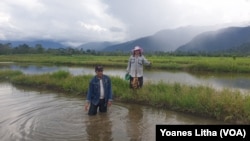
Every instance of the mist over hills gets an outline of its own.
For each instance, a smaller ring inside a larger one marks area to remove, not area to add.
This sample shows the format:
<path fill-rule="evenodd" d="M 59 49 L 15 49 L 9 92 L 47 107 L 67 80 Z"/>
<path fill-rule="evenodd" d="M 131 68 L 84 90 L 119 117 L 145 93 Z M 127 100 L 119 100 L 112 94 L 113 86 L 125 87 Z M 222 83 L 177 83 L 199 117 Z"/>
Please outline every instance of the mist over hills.
<path fill-rule="evenodd" d="M 196 53 L 203 52 L 213 53 L 214 52 L 230 52 L 249 51 L 250 39 L 250 26 L 240 27 L 230 27 L 212 26 L 207 27 L 203 26 L 187 26 L 174 29 L 168 29 L 162 30 L 152 35 L 129 41 L 120 43 L 116 42 L 109 42 L 105 41 L 101 42 L 91 42 L 75 47 L 75 49 L 92 50 L 103 52 L 113 52 L 117 51 L 126 52 L 130 52 L 134 47 L 138 45 L 142 47 L 145 52 L 192 52 Z M 0 40 L 1 44 L 11 43 L 11 47 L 15 47 L 19 45 L 26 44 L 30 46 L 30 47 L 34 47 L 39 44 L 46 48 L 65 48 L 69 47 L 59 42 L 50 40 L 19 41 L 6 41 Z"/>
<path fill-rule="evenodd" d="M 241 49 L 238 47 L 245 45 L 244 47 L 246 47 L 246 45 L 250 43 L 250 26 L 246 26 L 248 27 L 232 27 L 224 28 L 214 31 L 205 32 L 198 35 L 185 45 L 179 47 L 176 51 L 185 52 L 194 52 L 192 53 L 204 52 L 211 53 L 216 52 L 220 52 L 237 51 L 234 49 Z"/>
<path fill-rule="evenodd" d="M 113 46 L 109 46 L 103 49 L 103 51 L 129 51 L 131 50 L 137 45 L 141 46 L 145 52 L 152 52 L 158 51 L 169 52 L 174 51 L 180 46 L 185 44 L 189 41 L 194 37 L 199 34 L 206 31 L 211 30 L 217 29 L 219 27 L 214 26 L 209 27 L 197 26 L 189 26 L 185 27 L 181 27 L 176 29 L 170 29 L 162 30 L 158 32 L 151 36 L 143 37 L 138 39 L 123 43 L 114 45 Z"/>
<path fill-rule="evenodd" d="M 106 41 L 102 42 L 91 42 L 81 45 L 76 48 L 86 50 L 91 50 L 102 51 L 105 47 L 115 45 L 113 44 L 117 44 L 117 42 L 109 42 Z"/>
<path fill-rule="evenodd" d="M 158 32 L 153 35 L 144 37 L 134 40 L 117 44 L 114 44 L 109 46 L 105 45 L 100 51 L 109 52 L 117 51 L 128 52 L 130 51 L 137 45 L 141 46 L 145 52 L 177 52 L 175 51 L 182 52 L 203 52 L 226 51 L 235 51 L 237 47 L 243 44 L 246 49 L 246 44 L 250 38 L 249 37 L 250 32 L 248 27 L 227 27 L 225 28 L 218 26 L 205 27 L 201 26 L 188 26 L 186 27 L 182 27 L 175 29 L 170 29 L 162 30 Z"/>

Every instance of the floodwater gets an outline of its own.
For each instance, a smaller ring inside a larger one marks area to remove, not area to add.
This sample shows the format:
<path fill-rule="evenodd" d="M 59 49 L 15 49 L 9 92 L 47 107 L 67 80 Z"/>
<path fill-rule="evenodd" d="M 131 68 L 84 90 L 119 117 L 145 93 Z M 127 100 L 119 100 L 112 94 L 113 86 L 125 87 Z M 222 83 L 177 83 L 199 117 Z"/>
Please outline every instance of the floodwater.
<path fill-rule="evenodd" d="M 172 125 L 179 124 L 226 124 L 223 122 L 212 119 L 194 116 L 186 114 L 160 109 L 138 105 L 122 103 L 117 103 L 114 101 L 113 105 L 110 107 L 107 113 L 98 114 L 95 116 L 88 116 L 84 108 L 85 101 L 84 97 L 74 97 L 48 91 L 41 91 L 18 87 L 6 82 L 1 82 L 0 85 L 0 135 L 1 141 L 151 141 L 155 140 L 155 126 L 158 124 Z"/>
<path fill-rule="evenodd" d="M 178 83 L 182 84 L 195 86 L 200 85 L 208 86 L 219 90 L 222 89 L 228 89 L 237 90 L 246 93 L 250 93 L 250 74 L 227 73 L 216 73 L 200 72 L 190 73 L 182 71 L 172 71 L 154 70 L 150 70 L 144 69 L 144 79 L 145 83 L 148 82 L 158 83 L 160 81 L 167 83 Z M 24 65 L 12 63 L 0 63 L 0 70 L 7 69 L 15 70 L 19 70 L 26 74 L 34 74 L 51 73 L 60 70 L 70 71 L 69 72 L 74 75 L 95 74 L 94 69 L 86 67 L 58 66 L 48 66 L 36 64 L 28 64 Z M 104 73 L 111 76 L 117 76 L 121 78 L 124 78 L 126 72 L 126 68 L 122 69 L 112 68 L 104 68 Z"/>

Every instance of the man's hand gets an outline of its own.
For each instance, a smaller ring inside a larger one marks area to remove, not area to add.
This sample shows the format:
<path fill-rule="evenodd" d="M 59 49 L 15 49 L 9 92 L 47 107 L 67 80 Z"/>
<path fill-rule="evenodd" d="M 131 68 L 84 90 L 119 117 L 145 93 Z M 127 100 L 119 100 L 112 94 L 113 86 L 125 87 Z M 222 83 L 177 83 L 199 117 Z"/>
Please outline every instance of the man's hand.
<path fill-rule="evenodd" d="M 88 101 L 85 105 L 85 111 L 88 111 L 89 107 L 89 106 L 90 105 Z"/>
<path fill-rule="evenodd" d="M 108 106 L 111 106 L 112 105 L 112 101 L 108 101 Z"/>

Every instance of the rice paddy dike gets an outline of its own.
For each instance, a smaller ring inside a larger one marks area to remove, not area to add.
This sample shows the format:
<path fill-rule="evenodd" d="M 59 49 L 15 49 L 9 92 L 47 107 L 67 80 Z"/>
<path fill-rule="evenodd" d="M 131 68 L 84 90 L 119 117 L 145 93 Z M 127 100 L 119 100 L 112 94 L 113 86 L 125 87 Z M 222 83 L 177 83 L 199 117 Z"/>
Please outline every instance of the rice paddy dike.
<path fill-rule="evenodd" d="M 228 89 L 216 90 L 207 86 L 192 86 L 182 85 L 177 83 L 173 84 L 167 84 L 162 82 L 154 83 L 146 82 L 141 90 L 133 90 L 129 89 L 128 82 L 124 79 L 111 76 L 114 100 L 122 102 L 130 102 L 183 112 L 197 115 L 198 116 L 210 117 L 227 122 L 237 124 L 243 124 L 250 123 L 250 95 Z M 229 57 L 186 57 L 164 56 L 146 56 L 147 59 L 152 62 L 152 66 L 146 69 L 180 70 L 195 71 L 226 72 L 235 73 L 246 73 L 250 72 L 250 58 L 244 57 L 239 57 L 235 58 Z M 0 70 L 0 81 L 7 81 L 15 85 L 19 85 L 53 90 L 63 92 L 68 95 L 82 96 L 86 96 L 89 80 L 94 76 L 88 75 L 73 76 L 68 71 L 60 71 L 52 73 L 28 75 L 24 74 L 20 71 L 4 70 Z M 122 67 L 126 68 L 128 56 L 93 56 L 89 55 L 69 56 L 41 55 L 0 55 L 0 62 L 36 63 L 45 63 L 63 65 L 78 65 L 93 66 L 96 64 L 103 64 L 104 66 L 115 67 Z"/>
<path fill-rule="evenodd" d="M 151 55 L 149 56 L 145 55 L 146 58 L 152 63 L 152 67 L 144 67 L 147 69 L 175 70 L 180 70 L 196 72 L 195 71 L 219 72 L 242 73 L 250 73 L 250 57 L 215 57 L 193 56 L 170 56 L 166 55 L 161 56 Z M 108 67 L 126 68 L 129 56 L 124 56 L 126 55 L 120 56 L 116 55 L 112 56 L 88 55 L 84 54 L 84 55 L 55 55 L 47 54 L 49 55 L 43 54 L 24 54 L 22 55 L 0 55 L 0 62 L 6 62 L 29 63 L 46 63 L 60 65 L 65 65 L 88 66 L 93 66 L 96 64 L 101 64 Z"/>

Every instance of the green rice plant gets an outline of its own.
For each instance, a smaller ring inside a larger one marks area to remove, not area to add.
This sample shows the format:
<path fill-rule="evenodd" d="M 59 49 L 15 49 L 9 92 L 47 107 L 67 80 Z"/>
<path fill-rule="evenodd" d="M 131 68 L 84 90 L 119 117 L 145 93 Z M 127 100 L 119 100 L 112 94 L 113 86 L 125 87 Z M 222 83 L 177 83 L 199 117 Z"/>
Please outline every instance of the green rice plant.
<path fill-rule="evenodd" d="M 244 101 L 244 97 L 240 93 L 236 91 L 233 93 L 232 94 L 231 90 L 225 89 L 220 93 L 221 97 L 220 96 L 216 102 L 219 103 L 220 101 L 222 107 L 221 108 L 221 113 L 223 116 L 221 117 L 224 117 L 224 120 L 242 120 L 244 116 L 244 110 L 242 101 Z"/>
<path fill-rule="evenodd" d="M 217 90 L 211 88 L 207 86 L 192 86 L 182 85 L 178 83 L 170 84 L 165 83 L 161 82 L 157 83 L 145 83 L 143 87 L 137 90 L 133 90 L 129 88 L 129 82 L 125 80 L 118 77 L 110 77 L 112 82 L 113 93 L 113 97 L 115 101 L 127 102 L 132 102 L 145 105 L 149 105 L 157 107 L 180 111 L 215 118 L 219 120 L 223 120 L 229 122 L 246 123 L 250 123 L 250 94 L 243 94 L 238 91 L 234 91 L 229 89 Z M 85 96 L 88 88 L 89 82 L 94 75 L 88 75 L 74 76 L 66 72 L 61 71 L 50 74 L 44 74 L 26 75 L 16 71 L 6 70 L 2 71 L 1 69 L 0 74 L 0 79 L 5 78 L 14 84 L 31 86 L 39 88 L 43 88 L 55 90 L 64 92 L 68 95 L 76 95 Z"/>
<path fill-rule="evenodd" d="M 118 99 L 125 100 L 130 100 L 132 99 L 132 95 L 130 95 L 129 82 L 129 81 L 119 78 L 121 77 L 115 76 L 111 76 L 112 86 L 113 92 L 113 96 Z"/>
<path fill-rule="evenodd" d="M 56 72 L 55 72 L 50 75 L 52 78 L 59 79 L 68 78 L 66 77 L 70 76 L 70 73 L 68 71 L 60 70 Z"/>
<path fill-rule="evenodd" d="M 243 108 L 242 106 L 244 113 L 244 117 L 245 121 L 250 121 L 250 97 L 248 96 L 244 98 L 244 102 L 242 102 L 243 104 Z"/>
<path fill-rule="evenodd" d="M 152 67 L 149 69 L 176 70 L 202 71 L 219 72 L 229 72 L 246 73 L 250 72 L 250 58 L 246 57 L 237 57 L 237 59 L 233 59 L 232 57 L 216 57 L 194 56 L 160 56 L 152 55 L 148 56 L 148 60 L 152 62 Z M 114 56 L 86 55 L 79 55 L 67 56 L 38 54 L 34 55 L 30 54 L 26 54 L 24 55 L 0 55 L 1 62 L 8 62 L 31 63 L 42 63 L 53 64 L 64 65 L 93 66 L 96 64 L 102 64 L 106 66 L 119 68 L 117 67 L 126 67 L 128 58 L 128 56 L 120 56 L 112 57 Z"/>
<path fill-rule="evenodd" d="M 22 75 L 24 74 L 20 71 L 13 71 L 7 70 L 3 70 L 1 71 L 0 72 L 0 80 L 8 80 L 12 78 L 10 77 L 16 77 L 17 76 Z"/>
<path fill-rule="evenodd" d="M 63 90 L 68 92 L 71 93 L 80 95 L 81 94 L 85 96 L 86 96 L 89 84 L 89 80 L 90 80 L 92 76 L 90 75 L 82 75 L 80 76 L 71 76 L 67 78 L 62 81 L 62 86 L 60 86 L 64 89 Z"/>

